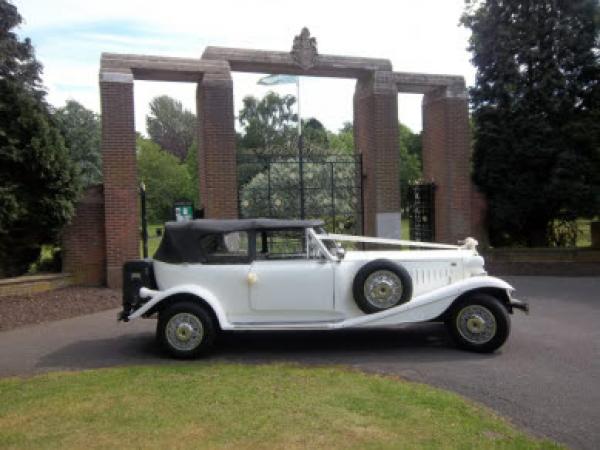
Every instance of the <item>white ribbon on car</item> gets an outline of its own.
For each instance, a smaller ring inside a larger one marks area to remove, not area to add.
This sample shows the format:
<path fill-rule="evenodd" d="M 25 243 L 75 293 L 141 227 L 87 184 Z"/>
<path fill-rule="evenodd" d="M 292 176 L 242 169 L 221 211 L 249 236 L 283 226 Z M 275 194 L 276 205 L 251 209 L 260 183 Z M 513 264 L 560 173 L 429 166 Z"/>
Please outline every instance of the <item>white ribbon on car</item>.
<path fill-rule="evenodd" d="M 316 234 L 316 237 L 320 240 L 342 241 L 351 242 L 368 243 L 389 245 L 415 247 L 441 249 L 466 249 L 471 250 L 475 249 L 479 242 L 472 238 L 466 238 L 461 246 L 455 245 L 434 243 L 415 241 L 381 238 L 336 234 Z"/>

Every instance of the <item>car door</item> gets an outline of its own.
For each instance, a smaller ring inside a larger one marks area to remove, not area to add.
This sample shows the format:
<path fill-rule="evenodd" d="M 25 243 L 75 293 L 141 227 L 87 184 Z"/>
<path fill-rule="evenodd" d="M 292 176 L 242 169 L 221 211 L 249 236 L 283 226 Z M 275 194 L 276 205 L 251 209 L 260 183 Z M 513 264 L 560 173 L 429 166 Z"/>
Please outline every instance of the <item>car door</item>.
<path fill-rule="evenodd" d="M 249 272 L 251 308 L 258 311 L 323 312 L 334 312 L 334 270 L 333 263 L 321 253 L 311 251 L 309 257 L 306 229 L 260 230 L 256 232 L 256 255 Z M 290 315 L 290 321 L 295 318 Z"/>

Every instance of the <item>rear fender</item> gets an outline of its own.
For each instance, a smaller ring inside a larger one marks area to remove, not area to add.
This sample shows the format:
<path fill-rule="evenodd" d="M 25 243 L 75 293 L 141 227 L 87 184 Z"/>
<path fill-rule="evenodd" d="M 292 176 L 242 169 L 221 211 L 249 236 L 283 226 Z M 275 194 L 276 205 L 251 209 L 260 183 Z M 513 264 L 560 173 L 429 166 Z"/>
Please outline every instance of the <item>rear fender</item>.
<path fill-rule="evenodd" d="M 127 320 L 132 320 L 138 318 L 160 306 L 162 303 L 166 302 L 175 297 L 183 295 L 187 297 L 192 297 L 197 298 L 199 302 L 205 303 L 211 309 L 218 321 L 221 329 L 231 329 L 233 328 L 227 319 L 226 315 L 217 297 L 208 290 L 202 287 L 195 285 L 181 285 L 162 291 L 158 291 L 145 288 L 140 289 L 140 297 L 146 298 L 150 298 L 145 304 L 128 316 Z"/>

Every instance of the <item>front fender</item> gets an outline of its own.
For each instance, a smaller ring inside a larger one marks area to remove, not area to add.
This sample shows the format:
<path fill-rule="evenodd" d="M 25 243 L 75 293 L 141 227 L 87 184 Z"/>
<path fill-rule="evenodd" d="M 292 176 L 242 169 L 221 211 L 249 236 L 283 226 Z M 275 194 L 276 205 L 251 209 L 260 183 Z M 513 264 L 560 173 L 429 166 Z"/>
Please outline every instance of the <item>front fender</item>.
<path fill-rule="evenodd" d="M 332 325 L 334 328 L 392 325 L 400 323 L 413 322 L 420 322 L 434 319 L 440 316 L 451 307 L 454 302 L 463 295 L 476 290 L 488 288 L 510 291 L 515 290 L 512 286 L 503 280 L 489 276 L 477 276 L 462 280 L 418 296 L 403 304 L 380 312 L 357 317 Z"/>
<path fill-rule="evenodd" d="M 233 328 L 227 319 L 226 315 L 217 297 L 208 290 L 198 285 L 189 284 L 177 286 L 163 291 L 158 291 L 145 288 L 140 288 L 140 297 L 145 298 L 150 297 L 150 300 L 127 317 L 129 321 L 140 317 L 156 305 L 165 300 L 176 295 L 186 294 L 194 296 L 206 302 L 213 310 L 219 322 L 221 329 L 231 329 Z"/>
<path fill-rule="evenodd" d="M 484 288 L 495 288 L 502 289 L 510 291 L 514 291 L 514 287 L 502 279 L 491 276 L 476 276 L 462 280 L 458 282 L 453 285 L 460 289 L 461 293 L 465 293 L 474 290 Z"/>

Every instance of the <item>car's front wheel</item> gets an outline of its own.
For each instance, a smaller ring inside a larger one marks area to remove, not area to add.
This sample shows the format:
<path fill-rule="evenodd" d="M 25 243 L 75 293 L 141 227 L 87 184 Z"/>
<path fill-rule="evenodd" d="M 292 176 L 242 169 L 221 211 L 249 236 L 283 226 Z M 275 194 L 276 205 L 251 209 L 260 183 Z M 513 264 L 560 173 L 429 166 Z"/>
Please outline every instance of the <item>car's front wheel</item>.
<path fill-rule="evenodd" d="M 212 347 L 216 337 L 217 327 L 210 313 L 201 305 L 191 301 L 181 301 L 173 304 L 164 310 L 160 312 L 157 328 L 157 338 L 165 350 L 175 357 L 185 359 L 193 358 L 207 353 Z"/>
<path fill-rule="evenodd" d="M 504 344 L 510 334 L 510 318 L 506 309 L 499 300 L 492 296 L 485 294 L 474 294 L 454 305 L 446 321 L 446 325 L 456 344 L 466 350 L 483 353 L 493 352 Z"/>

